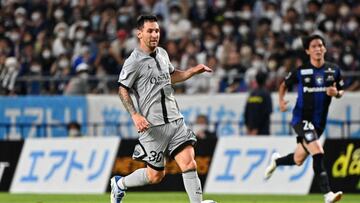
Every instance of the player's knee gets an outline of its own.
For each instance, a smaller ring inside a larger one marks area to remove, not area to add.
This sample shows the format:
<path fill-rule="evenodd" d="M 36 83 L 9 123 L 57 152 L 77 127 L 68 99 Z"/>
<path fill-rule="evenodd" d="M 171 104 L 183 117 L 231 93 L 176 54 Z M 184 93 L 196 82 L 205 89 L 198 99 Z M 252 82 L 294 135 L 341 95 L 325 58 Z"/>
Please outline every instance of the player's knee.
<path fill-rule="evenodd" d="M 294 161 L 297 166 L 301 166 L 304 162 L 305 159 L 297 157 L 294 157 Z"/>
<path fill-rule="evenodd" d="M 182 172 L 190 171 L 195 170 L 197 169 L 197 165 L 195 160 L 194 159 L 187 162 L 183 163 L 182 162 L 182 166 L 181 168 Z"/>
<path fill-rule="evenodd" d="M 149 173 L 148 175 L 149 183 L 152 184 L 156 184 L 161 182 L 165 175 L 165 171 L 159 171 L 155 173 Z"/>

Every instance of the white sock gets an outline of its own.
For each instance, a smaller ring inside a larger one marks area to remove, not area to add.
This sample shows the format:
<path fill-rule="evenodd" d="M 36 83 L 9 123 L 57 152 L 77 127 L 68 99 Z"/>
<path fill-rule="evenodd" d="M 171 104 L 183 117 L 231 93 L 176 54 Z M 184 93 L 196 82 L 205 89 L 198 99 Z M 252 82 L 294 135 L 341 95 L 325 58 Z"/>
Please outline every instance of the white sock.
<path fill-rule="evenodd" d="M 146 168 L 142 168 L 137 170 L 127 176 L 123 177 L 117 181 L 117 185 L 121 188 L 119 189 L 125 190 L 129 187 L 134 187 L 141 186 L 149 184 L 149 180 L 146 173 Z"/>
<path fill-rule="evenodd" d="M 199 180 L 198 175 L 196 171 L 190 171 L 182 173 L 185 189 L 189 197 L 190 203 L 201 203 L 202 199 L 202 191 L 200 179 Z"/>

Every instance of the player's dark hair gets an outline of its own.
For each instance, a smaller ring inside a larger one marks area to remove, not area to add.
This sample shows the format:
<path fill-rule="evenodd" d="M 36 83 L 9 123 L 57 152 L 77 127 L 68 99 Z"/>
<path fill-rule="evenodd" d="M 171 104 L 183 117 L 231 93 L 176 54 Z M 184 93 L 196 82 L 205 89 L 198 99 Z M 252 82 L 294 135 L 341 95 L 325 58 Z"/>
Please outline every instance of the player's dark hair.
<path fill-rule="evenodd" d="M 137 19 L 137 29 L 139 29 L 139 30 L 143 28 L 144 27 L 144 23 L 147 22 L 156 22 L 158 21 L 156 16 L 154 15 L 140 15 Z"/>
<path fill-rule="evenodd" d="M 307 48 L 308 50 L 311 42 L 312 41 L 315 39 L 320 39 L 325 47 L 325 41 L 323 37 L 317 34 L 313 34 L 315 35 L 312 35 L 308 37 L 303 38 L 302 43 L 303 41 L 303 47 L 306 51 Z"/>

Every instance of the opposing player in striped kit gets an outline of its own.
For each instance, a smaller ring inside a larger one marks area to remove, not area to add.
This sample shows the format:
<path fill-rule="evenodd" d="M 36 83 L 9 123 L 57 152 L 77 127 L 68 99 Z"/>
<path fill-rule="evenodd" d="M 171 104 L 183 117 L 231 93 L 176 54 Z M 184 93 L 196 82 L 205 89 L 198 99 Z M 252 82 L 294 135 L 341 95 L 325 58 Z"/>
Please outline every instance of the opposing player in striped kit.
<path fill-rule="evenodd" d="M 319 139 L 325 128 L 329 107 L 332 97 L 341 98 L 344 93 L 344 83 L 341 76 L 340 68 L 335 64 L 326 62 L 324 56 L 326 52 L 325 43 L 324 39 L 318 35 L 311 35 L 303 40 L 303 45 L 306 52 L 309 55 L 310 61 L 289 73 L 285 80 L 279 87 L 279 105 L 281 111 L 287 111 L 287 102 L 284 97 L 287 89 L 291 86 L 296 84 L 298 95 L 295 107 L 293 111 L 293 116 L 291 124 L 297 135 L 297 144 L 295 152 L 282 157 L 276 152 L 272 156 L 270 165 L 266 168 L 265 175 L 265 179 L 269 179 L 275 170 L 277 166 L 292 165 L 301 165 L 310 154 L 313 159 L 313 170 L 321 191 L 324 195 L 324 199 L 325 203 L 333 203 L 340 200 L 342 196 L 341 191 L 335 193 L 331 191 L 327 173 L 324 164 L 324 151 Z"/>

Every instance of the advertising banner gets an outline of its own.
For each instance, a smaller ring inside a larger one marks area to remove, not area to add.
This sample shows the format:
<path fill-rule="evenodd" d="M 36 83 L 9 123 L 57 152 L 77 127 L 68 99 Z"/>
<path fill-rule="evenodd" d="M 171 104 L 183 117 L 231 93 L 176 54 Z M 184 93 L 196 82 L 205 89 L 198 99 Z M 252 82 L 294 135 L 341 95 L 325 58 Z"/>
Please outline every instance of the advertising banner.
<path fill-rule="evenodd" d="M 327 139 L 324 146 L 325 154 L 324 160 L 328 175 L 331 188 L 334 191 L 342 191 L 346 193 L 360 193 L 360 139 Z M 311 192 L 316 193 L 320 193 L 318 183 L 316 179 L 314 179 L 311 189 Z"/>
<path fill-rule="evenodd" d="M 11 181 L 14 175 L 15 171 L 23 144 L 23 141 L 0 141 L 0 191 L 8 191 L 10 187 Z"/>
<path fill-rule="evenodd" d="M 312 160 L 309 156 L 301 167 L 295 166 L 285 166 L 277 168 L 270 180 L 264 180 L 264 175 L 265 169 L 270 162 L 271 154 L 276 151 L 283 155 L 293 152 L 296 146 L 296 141 L 295 137 L 224 137 L 219 139 L 216 148 L 205 187 L 205 193 L 249 194 L 308 194 L 313 177 Z"/>
<path fill-rule="evenodd" d="M 123 139 L 121 142 L 116 159 L 115 160 L 112 172 L 112 176 L 117 175 L 125 176 L 140 168 L 146 167 L 144 162 L 133 160 L 132 157 L 133 150 L 138 141 L 134 139 Z M 166 171 L 166 176 L 160 184 L 146 186 L 130 189 L 133 191 L 184 191 L 182 175 L 181 171 L 174 160 L 167 160 L 165 169 Z M 197 167 L 198 167 L 198 174 L 202 184 L 204 184 L 207 176 L 212 159 L 213 154 L 216 144 L 216 139 L 208 139 L 206 140 L 199 140 L 195 147 Z M 110 190 L 109 186 L 107 191 L 111 191 Z"/>
<path fill-rule="evenodd" d="M 95 138 L 66 138 L 26 139 L 15 174 L 11 185 L 10 192 L 15 193 L 104 193 L 109 182 L 110 174 L 120 140 L 118 137 Z"/>
<path fill-rule="evenodd" d="M 207 95 L 176 95 L 179 107 L 187 123 L 193 123 L 199 114 L 203 114 L 208 117 L 212 128 L 217 129 L 217 135 L 221 137 L 225 136 L 242 135 L 246 134 L 244 125 L 243 124 L 244 120 L 243 116 L 247 94 L 229 94 Z M 89 109 L 88 116 L 89 122 L 102 123 L 102 125 L 97 127 L 94 131 L 94 135 L 119 135 L 124 138 L 137 138 L 137 131 L 133 128 L 132 120 L 128 113 L 124 108 L 120 100 L 117 96 L 87 96 Z M 332 103 L 329 110 L 328 123 L 326 130 L 324 132 L 324 136 L 329 137 L 341 137 L 344 133 L 348 133 L 347 128 L 344 124 L 353 121 L 360 121 L 360 114 L 356 113 L 360 111 L 359 94 L 346 93 L 342 99 L 333 99 Z M 289 123 L 292 117 L 292 113 L 291 109 L 295 106 L 296 94 L 290 93 L 285 97 L 289 102 L 289 110 L 286 112 L 279 111 L 278 94 L 272 94 L 273 106 L 273 112 L 271 116 L 271 135 L 286 135 L 292 132 Z M 352 123 L 351 130 L 347 135 L 353 137 L 360 137 L 360 123 Z M 118 122 L 122 122 L 121 126 L 117 125 Z"/>
<path fill-rule="evenodd" d="M 0 97 L 0 119 L 1 123 L 0 128 L 0 139 L 16 139 L 32 137 L 43 137 L 45 136 L 50 137 L 67 136 L 67 128 L 62 124 L 66 124 L 72 121 L 76 121 L 81 124 L 87 121 L 87 110 L 86 98 L 80 96 L 76 97 L 54 96 L 56 97 L 46 96 L 39 97 L 33 96 L 29 96 L 25 97 Z M 83 126 L 82 130 L 82 134 L 86 134 L 86 126 Z M 3 124 L 9 124 L 7 126 Z M 60 125 L 57 128 L 56 125 Z"/>

